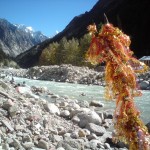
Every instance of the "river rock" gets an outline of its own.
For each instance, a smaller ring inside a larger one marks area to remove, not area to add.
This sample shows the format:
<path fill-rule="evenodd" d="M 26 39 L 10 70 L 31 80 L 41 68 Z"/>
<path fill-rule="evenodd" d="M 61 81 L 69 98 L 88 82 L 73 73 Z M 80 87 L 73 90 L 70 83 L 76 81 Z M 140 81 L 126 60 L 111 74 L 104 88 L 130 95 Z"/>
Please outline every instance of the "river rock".
<path fill-rule="evenodd" d="M 46 110 L 51 113 L 54 114 L 60 115 L 60 113 L 59 109 L 55 104 L 51 103 L 47 103 L 43 105 Z"/>
<path fill-rule="evenodd" d="M 86 137 L 86 132 L 83 130 L 79 129 L 78 133 L 79 137 Z"/>
<path fill-rule="evenodd" d="M 149 86 L 149 82 L 147 81 L 143 81 L 139 83 L 140 89 L 142 90 L 146 90 Z"/>
<path fill-rule="evenodd" d="M 87 136 L 87 137 L 89 141 L 95 139 L 97 139 L 98 138 L 95 133 L 91 133 L 91 134 Z"/>
<path fill-rule="evenodd" d="M 146 125 L 148 129 L 149 134 L 150 132 L 150 122 L 146 124 Z"/>
<path fill-rule="evenodd" d="M 93 100 L 94 101 L 91 101 L 89 105 L 91 106 L 100 107 L 104 107 L 104 103 L 103 105 L 101 102 Z"/>
<path fill-rule="evenodd" d="M 113 119 L 114 111 L 113 109 L 109 109 L 103 112 L 105 120 L 106 119 Z"/>
<path fill-rule="evenodd" d="M 103 143 L 105 143 L 107 140 L 112 142 L 112 132 L 107 132 L 109 131 L 105 132 L 101 137 L 100 135 L 99 140 Z"/>
<path fill-rule="evenodd" d="M 11 117 L 15 116 L 18 110 L 18 107 L 15 105 L 11 106 L 9 109 L 9 113 Z"/>
<path fill-rule="evenodd" d="M 34 143 L 30 142 L 24 142 L 26 143 L 22 143 L 23 147 L 26 149 L 32 149 L 30 148 L 34 147 Z"/>
<path fill-rule="evenodd" d="M 102 121 L 98 114 L 94 111 L 90 111 L 87 113 L 85 112 L 77 114 L 77 116 L 80 120 L 79 125 L 82 129 L 83 128 L 89 123 L 99 124 L 99 126 L 102 122 Z"/>
<path fill-rule="evenodd" d="M 70 114 L 71 113 L 67 110 L 63 110 L 62 112 L 61 110 L 60 116 L 64 117 L 65 118 L 69 118 Z"/>
<path fill-rule="evenodd" d="M 98 136 L 102 136 L 106 131 L 106 129 L 104 127 L 97 125 L 93 123 L 88 123 L 85 128 L 89 130 L 90 132 L 94 133 Z"/>
<path fill-rule="evenodd" d="M 69 140 L 66 141 L 66 140 L 59 141 L 56 147 L 57 148 L 62 147 L 66 150 L 82 150 L 82 146 L 77 142 L 78 141 L 74 139 L 74 140 L 71 139 Z"/>
<path fill-rule="evenodd" d="M 48 142 L 45 141 L 41 139 L 41 141 L 40 139 L 37 146 L 40 148 L 42 148 L 48 150 L 49 148 Z"/>
<path fill-rule="evenodd" d="M 0 85 L 3 89 L 8 90 L 10 90 L 10 88 L 8 84 L 1 80 L 0 81 Z"/>
<path fill-rule="evenodd" d="M 7 110 L 12 106 L 14 105 L 14 102 L 10 99 L 8 99 L 4 102 L 3 103 L 2 107 Z"/>

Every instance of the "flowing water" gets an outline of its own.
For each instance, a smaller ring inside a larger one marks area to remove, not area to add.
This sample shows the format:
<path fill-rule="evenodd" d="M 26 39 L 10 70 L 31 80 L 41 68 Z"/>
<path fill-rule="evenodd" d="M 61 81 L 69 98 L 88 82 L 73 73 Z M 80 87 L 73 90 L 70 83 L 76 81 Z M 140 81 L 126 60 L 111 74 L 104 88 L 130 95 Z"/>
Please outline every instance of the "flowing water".
<path fill-rule="evenodd" d="M 57 94 L 60 96 L 68 95 L 71 99 L 76 99 L 80 101 L 84 100 L 88 101 L 95 100 L 102 102 L 105 106 L 104 109 L 111 108 L 115 108 L 115 103 L 111 101 L 105 101 L 103 97 L 104 93 L 104 89 L 102 86 L 92 85 L 73 84 L 69 83 L 64 83 L 49 81 L 33 80 L 22 78 L 15 77 L 15 82 L 21 83 L 24 81 L 25 81 L 27 85 L 32 86 L 43 87 L 47 87 L 52 93 Z M 150 122 L 150 91 L 142 91 L 143 95 L 140 97 L 135 98 L 135 102 L 137 107 L 140 111 L 141 113 L 141 117 L 144 122 L 145 123 L 146 123 Z"/>

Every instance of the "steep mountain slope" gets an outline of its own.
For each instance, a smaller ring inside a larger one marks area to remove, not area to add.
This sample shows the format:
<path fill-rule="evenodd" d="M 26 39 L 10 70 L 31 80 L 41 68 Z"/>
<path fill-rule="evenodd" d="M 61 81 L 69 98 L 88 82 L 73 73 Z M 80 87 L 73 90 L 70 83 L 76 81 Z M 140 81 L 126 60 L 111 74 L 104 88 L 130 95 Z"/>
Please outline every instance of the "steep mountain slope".
<path fill-rule="evenodd" d="M 11 24 L 11 23 L 4 19 L 0 19 L 0 44 L 5 54 L 7 54 L 12 57 L 15 57 L 21 53 L 27 50 L 33 46 L 47 39 L 46 35 L 45 37 L 41 32 L 35 32 L 30 30 L 26 27 L 25 26 L 21 28 L 21 26 Z"/>
<path fill-rule="evenodd" d="M 34 29 L 33 28 L 29 26 L 28 28 L 27 26 L 20 24 L 22 25 L 18 24 L 15 24 L 15 25 L 17 28 L 22 30 L 25 31 L 25 32 L 30 34 L 34 39 L 36 43 L 40 43 L 47 39 L 48 37 L 44 35 L 39 31 L 34 31 Z"/>
<path fill-rule="evenodd" d="M 150 10 L 150 1 L 148 0 L 115 0 L 99 0 L 95 5 L 89 12 L 85 12 L 84 14 L 77 16 L 68 24 L 64 30 L 52 38 L 45 41 L 40 44 L 33 47 L 28 51 L 24 52 L 26 53 L 21 54 L 17 57 L 17 61 L 21 67 L 30 67 L 37 64 L 39 57 L 41 54 L 42 50 L 46 47 L 52 42 L 58 41 L 63 37 L 70 38 L 75 37 L 79 38 L 84 35 L 87 31 L 87 26 L 92 23 L 95 22 L 97 25 L 104 20 L 103 13 L 104 15 L 105 12 L 108 17 L 110 23 L 112 23 L 120 28 L 127 34 L 131 37 L 132 42 L 131 44 L 131 48 L 134 52 L 135 54 L 138 58 L 144 55 L 150 55 L 150 41 L 149 43 L 150 37 L 150 16 L 149 18 Z"/>

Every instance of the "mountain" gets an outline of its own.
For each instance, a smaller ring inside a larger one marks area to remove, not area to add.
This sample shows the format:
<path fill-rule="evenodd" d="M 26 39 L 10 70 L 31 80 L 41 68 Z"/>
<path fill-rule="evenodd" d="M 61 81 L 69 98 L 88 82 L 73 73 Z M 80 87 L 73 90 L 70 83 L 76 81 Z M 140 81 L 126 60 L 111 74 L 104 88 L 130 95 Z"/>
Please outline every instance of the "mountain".
<path fill-rule="evenodd" d="M 29 33 L 34 39 L 37 45 L 37 43 L 40 43 L 44 41 L 44 40 L 48 39 L 48 37 L 41 33 L 43 32 L 39 31 L 33 31 L 35 30 L 31 27 L 28 27 L 24 25 L 20 24 L 22 25 L 18 24 L 15 24 L 15 25 L 18 29 L 22 29 L 20 30 L 27 32 L 25 33 Z"/>
<path fill-rule="evenodd" d="M 59 40 L 65 36 L 65 37 L 69 39 L 73 37 L 79 38 L 84 35 L 87 31 L 87 26 L 95 21 L 96 25 L 97 25 L 104 22 L 104 13 L 106 14 L 109 20 L 109 22 L 120 28 L 125 33 L 131 37 L 131 50 L 134 51 L 136 57 L 140 58 L 144 55 L 150 55 L 150 16 L 149 18 L 150 10 L 150 1 L 148 0 L 99 0 L 95 5 L 90 11 L 75 17 L 73 19 L 66 27 L 64 30 L 52 38 L 45 41 L 33 47 L 24 53 L 20 54 L 16 59 L 18 63 L 21 67 L 30 67 L 36 65 L 38 61 L 43 49 L 47 47 L 50 43 L 55 42 L 59 42 Z"/>
<path fill-rule="evenodd" d="M 0 44 L 5 54 L 6 54 L 12 57 L 15 57 L 21 53 L 24 52 L 35 45 L 39 43 L 40 43 L 48 38 L 39 31 L 37 32 L 33 31 L 31 27 L 27 27 L 23 25 L 17 25 L 12 24 L 5 19 L 0 19 Z"/>

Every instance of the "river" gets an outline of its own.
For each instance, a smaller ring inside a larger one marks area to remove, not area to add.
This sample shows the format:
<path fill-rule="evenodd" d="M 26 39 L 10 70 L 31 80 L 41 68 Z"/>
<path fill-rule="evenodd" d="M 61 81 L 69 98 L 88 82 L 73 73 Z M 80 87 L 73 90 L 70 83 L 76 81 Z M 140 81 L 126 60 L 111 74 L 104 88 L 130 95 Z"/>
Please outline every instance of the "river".
<path fill-rule="evenodd" d="M 96 100 L 101 102 L 105 104 L 104 109 L 111 108 L 115 109 L 115 103 L 111 101 L 106 101 L 103 96 L 104 94 L 104 87 L 95 85 L 89 85 L 75 84 L 58 82 L 48 81 L 34 80 L 23 78 L 14 77 L 15 81 L 16 82 L 20 83 L 24 81 L 25 81 L 27 85 L 32 86 L 43 87 L 47 87 L 52 93 L 57 94 L 60 96 L 68 95 L 71 99 L 76 99 L 80 101 L 85 100 L 87 101 Z M 142 91 L 143 95 L 140 97 L 135 98 L 135 102 L 138 109 L 140 110 L 141 114 L 141 118 L 144 122 L 145 124 L 149 122 L 150 122 L 150 91 Z"/>

